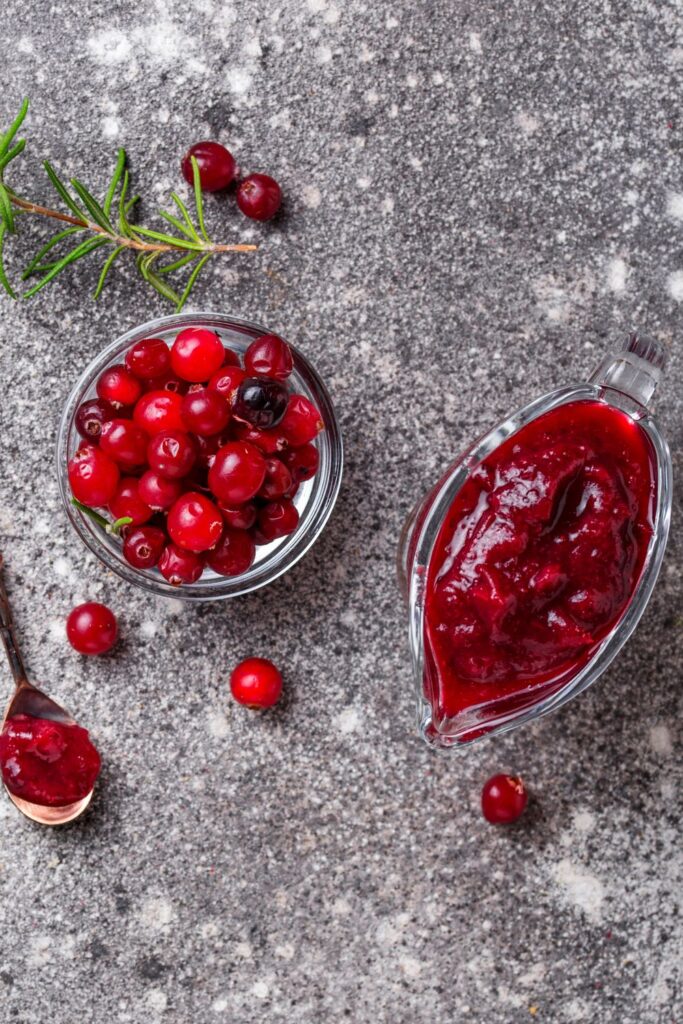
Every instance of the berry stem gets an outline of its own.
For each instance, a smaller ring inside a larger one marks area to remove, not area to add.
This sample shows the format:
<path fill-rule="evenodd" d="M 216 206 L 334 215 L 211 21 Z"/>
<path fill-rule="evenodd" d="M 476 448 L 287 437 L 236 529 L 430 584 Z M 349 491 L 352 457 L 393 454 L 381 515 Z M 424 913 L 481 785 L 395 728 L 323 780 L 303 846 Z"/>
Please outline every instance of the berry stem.
<path fill-rule="evenodd" d="M 104 529 L 106 533 L 113 536 L 117 536 L 123 527 L 132 523 L 132 518 L 128 516 L 121 517 L 111 522 L 93 509 L 72 497 L 71 502 L 81 513 L 87 516 L 98 525 Z"/>

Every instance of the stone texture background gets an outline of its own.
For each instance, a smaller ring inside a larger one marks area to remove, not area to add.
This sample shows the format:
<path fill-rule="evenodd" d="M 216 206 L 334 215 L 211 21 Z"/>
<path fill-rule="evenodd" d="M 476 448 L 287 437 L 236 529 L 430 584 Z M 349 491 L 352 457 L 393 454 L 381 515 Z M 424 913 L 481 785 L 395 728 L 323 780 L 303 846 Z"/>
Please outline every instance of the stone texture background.
<path fill-rule="evenodd" d="M 268 591 L 233 603 L 195 608 L 148 598 L 105 572 L 81 547 L 59 504 L 53 466 L 56 424 L 71 383 L 94 353 L 121 331 L 169 309 L 119 265 L 100 304 L 90 302 L 97 267 L 81 266 L 27 304 L 1 299 L 0 528 L 19 629 L 33 674 L 91 727 L 107 765 L 93 812 L 64 831 L 39 830 L 0 802 L 0 1018 L 4 1024 L 188 1024 L 251 1024 L 599 1022 L 603 1024 L 681 1024 L 681 719 L 681 490 L 663 576 L 635 638 L 597 687 L 552 718 L 459 758 L 436 758 L 415 739 L 403 610 L 394 583 L 393 555 L 401 522 L 416 498 L 469 439 L 542 390 L 585 375 L 620 332 L 635 324 L 670 343 L 673 360 L 658 406 L 681 473 L 683 390 L 679 335 L 683 280 L 682 76 L 683 14 L 675 0 L 585 0 L 569 5 L 533 0 L 401 0 L 373 3 L 356 0 L 122 0 L 117 4 L 5 0 L 0 55 L 3 123 L 30 94 L 29 150 L 11 180 L 21 192 L 48 199 L 41 158 L 103 189 L 117 145 L 126 146 L 146 217 L 179 182 L 178 158 L 188 144 L 207 135 L 228 143 L 246 168 L 272 171 L 285 187 L 286 212 L 273 226 L 250 228 L 226 197 L 210 201 L 208 219 L 221 239 L 259 239 L 260 254 L 216 263 L 195 293 L 194 308 L 219 308 L 266 322 L 305 348 L 328 380 L 344 427 L 349 463 L 336 514 L 314 552 Z M 236 659 L 258 651 L 285 666 L 288 698 L 277 712 L 258 718 L 229 703 L 226 680 Z M 113 656 L 86 662 L 67 648 L 62 623 L 74 601 L 105 599 L 120 616 L 123 640 Z M 522 771 L 536 795 L 524 823 L 506 832 L 486 827 L 478 812 L 479 784 L 496 769 Z M 8 267 L 15 276 L 45 231 L 32 223 L 11 246 Z"/>

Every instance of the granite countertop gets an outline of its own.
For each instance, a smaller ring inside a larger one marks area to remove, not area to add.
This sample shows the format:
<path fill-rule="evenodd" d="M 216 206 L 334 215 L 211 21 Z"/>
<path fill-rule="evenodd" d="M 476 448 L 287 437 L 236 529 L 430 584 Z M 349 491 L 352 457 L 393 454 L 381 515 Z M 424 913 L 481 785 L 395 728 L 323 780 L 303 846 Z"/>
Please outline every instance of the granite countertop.
<path fill-rule="evenodd" d="M 603 1024 L 680 1024 L 682 1017 L 680 706 L 683 656 L 681 490 L 662 578 L 633 640 L 595 687 L 555 716 L 461 756 L 437 757 L 415 738 L 405 616 L 395 584 L 393 558 L 402 521 L 416 499 L 463 446 L 510 410 L 551 387 L 584 377 L 622 332 L 635 325 L 669 344 L 673 356 L 658 407 L 681 476 L 683 380 L 679 338 L 683 281 L 683 177 L 680 103 L 683 42 L 678 4 L 444 0 L 266 0 L 81 3 L 5 0 L 1 41 L 3 125 L 29 94 L 28 149 L 12 180 L 22 192 L 48 199 L 41 159 L 101 190 L 123 144 L 147 214 L 179 184 L 178 158 L 189 143 L 208 136 L 229 144 L 244 167 L 272 172 L 283 183 L 287 211 L 274 225 L 251 228 L 224 196 L 207 203 L 209 220 L 220 238 L 262 242 L 258 255 L 229 258 L 209 269 L 189 308 L 228 310 L 268 324 L 301 346 L 322 372 L 336 401 L 347 448 L 347 469 L 336 513 L 316 547 L 293 571 L 262 593 L 224 604 L 191 607 L 139 593 L 103 569 L 83 548 L 61 508 L 52 462 L 57 422 L 70 385 L 89 359 L 118 333 L 170 310 L 119 264 L 99 304 L 90 300 L 98 268 L 83 264 L 26 304 L 0 297 L 1 436 L 0 533 L 18 625 L 32 674 L 91 727 L 106 763 L 92 813 L 61 831 L 40 830 L 0 800 L 1 1024 L 258 1024 L 599 1022 Z M 258 652 L 285 667 L 287 700 L 272 714 L 256 717 L 229 702 L 228 675 L 237 659 Z M 104 599 L 120 617 L 123 641 L 111 657 L 82 660 L 65 644 L 64 619 L 74 602 Z M 500 769 L 524 773 L 534 802 L 520 826 L 499 831 L 484 824 L 477 807 L 481 782 Z M 45 232 L 34 223 L 9 248 L 8 269 L 15 277 Z"/>

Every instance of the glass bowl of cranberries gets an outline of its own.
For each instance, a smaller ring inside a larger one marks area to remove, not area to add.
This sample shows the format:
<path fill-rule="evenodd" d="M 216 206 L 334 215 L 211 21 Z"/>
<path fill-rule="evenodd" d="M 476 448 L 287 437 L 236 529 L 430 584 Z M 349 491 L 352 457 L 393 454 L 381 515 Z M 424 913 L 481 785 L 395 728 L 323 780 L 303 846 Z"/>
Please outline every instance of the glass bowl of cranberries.
<path fill-rule="evenodd" d="M 132 329 L 108 346 L 85 370 L 67 400 L 59 429 L 58 464 L 60 487 L 69 518 L 83 541 L 107 566 L 128 581 L 154 593 L 190 600 L 211 600 L 237 596 L 262 587 L 289 570 L 315 542 L 332 512 L 341 482 L 343 459 L 342 441 L 330 396 L 319 375 L 304 356 L 280 337 L 255 324 L 216 312 L 167 316 Z"/>

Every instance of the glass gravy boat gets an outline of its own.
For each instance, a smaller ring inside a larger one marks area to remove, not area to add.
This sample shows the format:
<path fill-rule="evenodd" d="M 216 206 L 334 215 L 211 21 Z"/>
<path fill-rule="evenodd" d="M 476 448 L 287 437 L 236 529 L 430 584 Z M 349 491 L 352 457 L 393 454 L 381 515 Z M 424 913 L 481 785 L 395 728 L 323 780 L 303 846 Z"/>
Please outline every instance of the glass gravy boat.
<path fill-rule="evenodd" d="M 399 581 L 409 612 L 409 639 L 416 692 L 419 731 L 427 743 L 438 748 L 463 747 L 479 739 L 511 730 L 556 709 L 591 685 L 611 663 L 633 631 L 645 609 L 660 569 L 669 531 L 672 497 L 672 466 L 670 452 L 653 416 L 652 404 L 665 364 L 665 352 L 659 344 L 633 333 L 620 349 L 607 356 L 587 382 L 560 388 L 537 399 L 505 419 L 456 460 L 412 512 L 403 529 L 398 552 Z M 638 424 L 650 442 L 655 492 L 652 503 L 651 534 L 642 566 L 626 605 L 608 633 L 597 644 L 588 659 L 571 668 L 564 667 L 534 695 L 533 688 L 513 701 L 496 696 L 494 683 L 490 684 L 491 698 L 449 718 L 440 713 L 435 697 L 430 694 L 428 657 L 425 646 L 425 606 L 430 565 L 443 522 L 457 494 L 479 465 L 512 435 L 542 415 L 561 406 L 586 400 L 605 404 L 621 411 Z"/>

